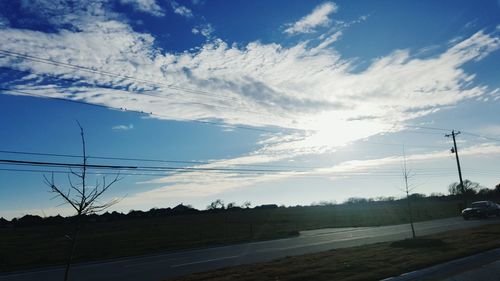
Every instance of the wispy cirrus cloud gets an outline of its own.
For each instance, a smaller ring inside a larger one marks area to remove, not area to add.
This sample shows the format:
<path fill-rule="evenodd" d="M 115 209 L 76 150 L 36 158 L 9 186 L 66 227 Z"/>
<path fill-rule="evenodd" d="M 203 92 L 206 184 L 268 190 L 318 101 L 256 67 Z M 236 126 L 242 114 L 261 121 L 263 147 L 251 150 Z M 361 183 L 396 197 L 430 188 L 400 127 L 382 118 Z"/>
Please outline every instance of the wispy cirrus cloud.
<path fill-rule="evenodd" d="M 192 10 L 185 6 L 181 5 L 175 1 L 171 1 L 171 6 L 174 12 L 175 13 L 184 17 L 188 18 L 192 18 L 193 16 Z"/>
<path fill-rule="evenodd" d="M 331 21 L 330 17 L 329 19 L 330 14 L 334 13 L 338 10 L 338 6 L 333 2 L 327 2 L 318 6 L 309 14 L 305 16 L 296 22 L 295 23 L 287 24 L 288 27 L 283 31 L 289 34 L 306 33 L 310 33 L 316 30 L 314 29 L 321 26 L 327 26 Z"/>
<path fill-rule="evenodd" d="M 480 31 L 438 55 L 427 58 L 414 58 L 409 50 L 398 50 L 376 60 L 364 71 L 355 74 L 349 71 L 351 62 L 332 49 L 317 49 L 330 38 L 310 48 L 304 42 L 287 48 L 277 44 L 250 43 L 244 47 L 230 46 L 218 39 L 205 44 L 198 52 L 177 54 L 163 53 L 154 48 L 154 39 L 151 35 L 134 32 L 128 25 L 115 21 L 101 21 L 79 32 L 61 30 L 58 34 L 6 28 L 0 31 L 5 49 L 64 62 L 71 58 L 72 63 L 128 76 L 157 81 L 158 84 L 143 83 L 40 63 L 6 57 L 0 59 L 0 65 L 31 71 L 42 79 L 47 76 L 68 77 L 93 84 L 126 88 L 130 91 L 84 87 L 73 88 L 66 85 L 52 85 L 51 92 L 23 81 L 22 88 L 39 94 L 72 99 L 82 99 L 88 102 L 152 113 L 174 120 L 218 118 L 229 124 L 241 124 L 253 126 L 273 126 L 310 131 L 274 147 L 307 151 L 325 151 L 321 147 L 334 147 L 387 130 L 393 126 L 394 120 L 401 122 L 430 114 L 445 106 L 453 105 L 460 101 L 481 96 L 488 92 L 487 86 L 473 85 L 474 75 L 468 74 L 461 68 L 463 64 L 481 59 L 500 47 L 498 36 Z M 169 84 L 192 89 L 180 95 L 171 95 L 179 91 L 163 86 Z M 342 129 L 346 132 L 340 139 L 331 128 Z M 144 90 L 155 95 L 140 95 Z M 368 115 L 375 118 L 359 118 Z"/>
<path fill-rule="evenodd" d="M 213 26 L 210 24 L 202 24 L 204 25 L 199 25 L 192 28 L 191 32 L 194 34 L 200 34 L 206 38 L 208 39 L 212 39 L 213 36 L 211 35 L 213 34 L 215 30 Z"/>
<path fill-rule="evenodd" d="M 119 0 L 121 3 L 126 4 L 132 5 L 136 10 L 143 12 L 148 13 L 155 16 L 164 16 L 165 14 L 163 8 L 155 1 L 157 0 Z"/>
<path fill-rule="evenodd" d="M 189 173 L 183 173 L 150 181 L 144 183 L 162 184 L 163 186 L 149 191 L 138 193 L 125 199 L 120 206 L 135 206 L 157 201 L 185 198 L 214 196 L 229 190 L 251 186 L 261 183 L 277 182 L 289 178 L 314 177 L 326 177 L 333 181 L 339 180 L 347 177 L 364 176 L 369 176 L 380 171 L 379 168 L 395 167 L 395 173 L 399 172 L 404 159 L 400 155 L 381 158 L 345 161 L 332 166 L 321 168 L 316 168 L 306 171 L 294 171 L 270 174 L 257 175 L 237 173 L 217 173 L 200 171 Z M 445 159 L 453 160 L 453 154 L 446 150 L 406 155 L 407 161 L 413 165 L 420 163 L 429 163 Z M 500 146 L 492 143 L 486 143 L 463 148 L 461 152 L 461 157 L 479 157 L 485 155 L 500 155 Z M 249 159 L 245 157 L 210 164 L 205 167 L 230 167 L 237 163 L 247 163 Z"/>
<path fill-rule="evenodd" d="M 135 127 L 134 126 L 133 124 L 128 124 L 130 125 L 116 125 L 112 127 L 112 130 L 117 131 L 126 131 L 131 130 Z"/>
<path fill-rule="evenodd" d="M 30 72 L 19 81 L 8 81 L 11 87 L 42 96 L 68 99 L 143 112 L 158 118 L 173 120 L 218 120 L 229 125 L 236 124 L 261 127 L 273 126 L 281 129 L 282 133 L 263 135 L 258 149 L 242 157 L 220 161 L 212 165 L 227 166 L 278 162 L 302 156 L 330 153 L 351 142 L 385 132 L 401 130 L 395 123 L 403 123 L 469 99 L 481 97 L 492 91 L 487 86 L 475 83 L 475 75 L 465 71 L 463 65 L 483 59 L 500 47 L 500 39 L 497 33 L 480 31 L 453 43 L 444 50 L 431 56 L 416 56 L 411 49 L 395 50 L 368 63 L 368 68 L 353 73 L 354 60 L 345 57 L 333 48 L 328 48 L 344 31 L 338 31 L 318 39 L 317 43 L 301 41 L 289 46 L 273 43 L 251 42 L 245 45 L 229 44 L 223 40 L 211 37 L 199 49 L 178 53 L 158 49 L 153 35 L 136 31 L 127 23 L 106 10 L 106 4 L 93 9 L 81 8 L 81 24 L 76 28 L 67 28 L 60 24 L 64 18 L 55 23 L 56 32 L 45 32 L 7 27 L 0 30 L 2 49 L 110 73 L 119 73 L 121 77 L 38 62 L 16 57 L 4 56 L 0 58 L 0 66 Z M 226 190 L 247 184 L 255 176 L 223 174 L 217 176 L 218 181 L 207 185 L 205 173 L 189 173 L 183 178 L 179 175 L 158 183 L 169 184 L 169 189 L 184 193 L 204 185 L 208 188 L 218 185 Z M 329 21 L 329 15 L 337 10 L 336 5 L 321 9 L 318 18 L 303 18 L 297 28 L 311 30 Z M 58 78 L 75 80 L 79 83 L 56 83 Z M 254 179 L 258 181 L 281 178 L 274 175 Z M 123 79 L 123 76 L 136 77 L 136 80 Z"/>

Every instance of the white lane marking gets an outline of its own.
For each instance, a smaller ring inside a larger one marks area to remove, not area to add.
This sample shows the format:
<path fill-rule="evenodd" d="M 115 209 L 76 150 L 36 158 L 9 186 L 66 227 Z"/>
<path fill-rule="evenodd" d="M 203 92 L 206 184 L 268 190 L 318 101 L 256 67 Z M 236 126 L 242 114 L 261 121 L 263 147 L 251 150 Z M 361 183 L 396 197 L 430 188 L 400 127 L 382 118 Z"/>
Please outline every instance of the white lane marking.
<path fill-rule="evenodd" d="M 179 267 L 191 265 L 205 263 L 222 260 L 228 259 L 232 259 L 240 257 L 237 255 L 234 256 L 230 256 L 218 258 L 211 259 L 199 261 L 192 262 L 179 264 L 175 265 L 171 265 L 170 267 Z"/>

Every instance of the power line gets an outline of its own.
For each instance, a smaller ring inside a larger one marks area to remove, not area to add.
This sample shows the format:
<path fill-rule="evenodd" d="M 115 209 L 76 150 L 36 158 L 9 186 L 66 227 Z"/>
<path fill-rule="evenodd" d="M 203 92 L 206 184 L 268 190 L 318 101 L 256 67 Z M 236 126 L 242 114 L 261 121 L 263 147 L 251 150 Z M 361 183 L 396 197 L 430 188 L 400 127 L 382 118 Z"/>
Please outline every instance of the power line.
<path fill-rule="evenodd" d="M 266 173 L 270 172 L 285 173 L 290 172 L 301 173 L 312 172 L 310 171 L 282 170 L 256 169 L 245 169 L 223 168 L 182 167 L 158 166 L 127 166 L 121 165 L 83 164 L 76 163 L 32 161 L 7 159 L 0 159 L 0 164 L 7 165 L 33 166 L 38 167 L 76 168 L 80 168 L 84 166 L 89 169 L 108 170 L 116 170 L 139 171 L 141 172 L 148 171 L 154 172 L 165 171 L 169 172 L 174 171 L 183 171 L 187 172 L 198 171 L 233 172 L 262 172 Z M 382 169 L 360 169 L 355 171 L 346 171 L 338 172 L 332 171 L 327 173 L 342 175 L 360 175 L 373 174 L 390 175 L 395 174 L 399 175 L 400 171 L 396 169 L 380 170 Z M 422 170 L 418 174 L 427 175 L 433 175 L 450 174 L 451 170 L 441 170 L 431 169 L 428 171 Z M 312 171 L 314 173 L 324 173 L 326 172 Z"/>
<path fill-rule="evenodd" d="M 92 159 L 107 160 L 130 161 L 148 162 L 169 163 L 187 164 L 198 165 L 205 165 L 217 163 L 217 161 L 203 161 L 181 160 L 166 160 L 158 159 L 136 158 L 119 157 L 101 156 L 93 156 L 91 155 L 86 158 Z M 9 150 L 0 150 L 0 153 L 9 154 L 23 155 L 44 156 L 60 157 L 75 158 L 81 158 L 81 155 L 67 154 L 46 153 L 38 152 L 15 151 Z M 297 168 L 310 169 L 317 168 L 321 168 L 318 166 L 308 166 L 286 165 L 257 164 L 229 164 L 232 166 L 266 167 Z"/>
<path fill-rule="evenodd" d="M 5 159 L 0 159 L 0 164 L 19 165 L 39 166 L 48 167 L 56 167 L 79 168 L 86 167 L 92 169 L 109 169 L 134 170 L 167 171 L 218 171 L 241 172 L 293 172 L 289 170 L 265 169 L 255 169 L 233 168 L 220 168 L 198 167 L 184 167 L 162 166 L 135 166 L 113 165 L 91 164 L 70 163 L 58 162 L 32 161 L 23 160 Z"/>
<path fill-rule="evenodd" d="M 187 122 L 192 122 L 199 123 L 207 125 L 212 125 L 225 128 L 235 128 L 245 130 L 255 131 L 269 133 L 280 133 L 280 131 L 274 130 L 265 129 L 253 127 L 240 125 L 228 124 L 221 122 L 203 120 L 193 119 L 189 119 L 169 116 L 151 112 L 147 112 L 136 110 L 114 107 L 107 105 L 91 103 L 86 101 L 70 99 L 66 98 L 49 96 L 17 90 L 2 88 L 0 88 L 0 91 L 17 93 L 22 95 L 29 96 L 33 96 L 66 102 L 69 102 L 84 105 L 97 107 L 112 110 L 116 110 L 135 113 L 140 114 L 146 114 L 157 117 L 162 118 Z M 411 128 L 427 128 L 418 126 L 404 125 Z"/>
<path fill-rule="evenodd" d="M 27 169 L 22 169 L 4 168 L 0 168 L 0 171 L 19 172 L 23 172 L 44 173 L 65 174 L 71 174 L 71 171 L 49 170 Z M 120 174 L 118 175 L 139 176 L 150 176 L 154 177 L 163 176 L 167 176 L 171 174 L 165 174 L 167 173 L 162 174 L 140 173 L 114 172 L 116 173 L 104 172 L 92 172 L 88 171 L 87 174 L 98 175 L 115 175 Z"/>
<path fill-rule="evenodd" d="M 494 141 L 500 142 L 500 138 L 492 137 L 479 134 L 473 133 L 462 131 L 462 133 L 467 135 L 474 136 L 480 138 L 489 140 Z"/>
<path fill-rule="evenodd" d="M 291 174 L 276 174 L 278 175 L 294 177 L 308 177 L 312 178 L 331 177 L 358 177 L 362 176 L 371 177 L 392 177 L 397 178 L 401 177 L 400 172 L 395 171 L 392 173 L 377 173 L 369 172 L 347 173 L 349 172 L 337 173 L 333 172 L 321 174 L 320 175 L 314 174 L 299 173 Z M 89 170 L 88 174 L 97 175 L 118 175 L 137 176 L 149 176 L 153 177 L 166 176 L 173 175 L 168 173 L 148 173 L 140 172 L 136 173 L 119 171 L 121 172 L 90 172 Z M 41 169 L 28 169 L 6 168 L 0 168 L 0 171 L 15 172 L 47 173 L 62 174 L 71 174 L 70 171 L 53 170 Z M 418 174 L 419 176 L 434 177 L 450 176 L 454 174 L 452 171 L 447 173 L 426 173 Z M 487 173 L 483 174 L 479 174 L 477 175 L 498 177 L 500 174 L 490 174 Z M 185 172 L 186 171 L 178 171 L 174 173 Z"/>
<path fill-rule="evenodd" d="M 196 94 L 202 94 L 214 98 L 222 98 L 219 96 L 215 96 L 209 92 L 190 89 L 154 81 L 132 77 L 94 69 L 82 66 L 60 62 L 54 61 L 53 60 L 40 58 L 28 55 L 0 49 L 0 54 L 8 56 L 21 57 L 31 60 L 46 63 L 53 64 L 53 65 L 80 69 L 88 72 L 123 78 L 124 79 L 136 80 L 145 83 L 161 85 L 168 88 Z M 117 89 L 113 87 L 104 87 L 101 85 L 100 87 L 136 94 L 144 95 L 159 98 L 168 99 L 168 97 L 156 94 L 144 92 L 137 92 L 126 89 Z M 188 102 L 190 103 L 216 108 L 235 110 L 234 106 L 229 107 L 227 106 L 208 104 L 197 102 Z M 240 108 L 237 110 L 240 111 L 260 115 L 263 113 Z M 191 120 L 192 119 L 175 118 L 175 119 L 188 121 L 209 123 L 211 121 Z M 246 126 L 241 126 L 224 124 L 219 126 L 239 128 L 248 127 Z M 60 77 L 54 77 L 52 78 L 68 81 L 78 82 L 76 80 Z M 156 114 L 149 112 L 150 115 L 173 119 L 173 117 Z M 27 71 L 18 70 L 8 67 L 16 71 L 35 74 Z M 229 97 L 233 101 L 239 101 L 235 97 Z M 1 89 L 5 91 L 11 91 L 15 92 L 15 90 L 5 89 Z M 132 111 L 137 111 L 126 109 L 121 108 L 121 110 Z M 266 126 L 264 123 L 259 126 Z M 148 113 L 146 112 L 140 111 L 140 113 Z M 26 95 L 35 95 L 30 93 Z M 36 95 L 46 97 L 48 96 Z M 68 98 L 63 100 L 69 100 Z"/>
<path fill-rule="evenodd" d="M 438 131 L 443 131 L 448 132 L 449 130 L 449 129 L 434 127 L 423 126 L 417 125 L 402 125 L 405 127 L 420 129 L 424 129 Z"/>
<path fill-rule="evenodd" d="M 117 88 L 112 86 L 108 86 L 100 84 L 95 84 L 92 89 L 108 89 L 116 91 L 124 92 L 130 94 L 148 96 L 157 98 L 166 99 L 170 100 L 168 96 L 153 93 L 142 91 L 141 92 L 128 89 L 129 88 Z M 261 112 L 253 111 L 241 108 L 241 107 L 236 108 L 234 105 L 230 107 L 229 106 L 219 105 L 204 103 L 196 101 L 192 101 L 191 97 L 182 95 L 179 97 L 190 99 L 189 101 L 182 103 L 186 104 L 190 104 L 206 106 L 210 107 L 223 109 L 227 110 L 227 109 L 250 113 L 260 115 L 263 113 Z M 51 75 L 52 79 L 60 80 L 68 82 L 77 83 L 81 83 L 82 81 L 78 79 L 56 76 Z M 29 74 L 40 75 L 29 71 L 16 69 L 7 66 L 6 68 L 17 72 Z"/>
<path fill-rule="evenodd" d="M 61 67 L 75 69 L 94 74 L 98 74 L 110 77 L 125 79 L 139 82 L 151 85 L 159 86 L 180 91 L 212 97 L 220 98 L 224 99 L 237 100 L 237 99 L 233 97 L 221 96 L 216 96 L 209 92 L 174 85 L 146 79 L 139 78 L 131 76 L 119 74 L 111 72 L 69 63 L 54 60 L 47 58 L 43 58 L 31 55 L 0 49 L 0 54 L 7 56 L 26 59 L 29 60 Z"/>
<path fill-rule="evenodd" d="M 127 109 L 114 107 L 106 105 L 92 103 L 80 100 L 75 100 L 66 98 L 49 96 L 32 93 L 18 90 L 14 90 L 10 89 L 0 88 L 0 91 L 7 92 L 11 92 L 20 94 L 28 96 L 36 96 L 38 97 L 67 102 L 108 109 L 112 110 L 116 110 L 135 113 L 140 114 L 147 114 L 153 116 L 174 120 L 199 123 L 208 125 L 212 125 L 220 127 L 229 128 L 235 128 L 254 131 L 269 133 L 279 133 L 279 131 L 275 131 L 271 130 L 253 127 L 238 125 L 234 125 L 228 124 L 221 122 L 202 120 L 194 119 L 189 119 L 169 116 L 151 112 L 147 112 L 136 110 Z"/>
<path fill-rule="evenodd" d="M 50 64 L 63 67 L 68 67 L 74 69 L 78 69 L 96 74 L 100 74 L 108 76 L 131 80 L 154 85 L 161 85 L 168 88 L 193 93 L 202 94 L 214 98 L 221 98 L 220 96 L 216 96 L 209 92 L 172 85 L 146 79 L 137 78 L 132 76 L 123 75 L 78 65 L 48 59 L 6 50 L 0 49 L 0 54 L 13 57 L 19 57 L 34 61 Z M 422 129 L 442 131 L 450 131 L 448 129 L 416 125 L 404 125 L 404 127 Z M 139 94 L 160 98 L 166 98 L 168 97 L 143 92 L 139 93 L 132 91 L 110 87 L 111 89 L 124 91 Z M 197 103 L 203 105 L 215 107 L 228 108 L 228 107 L 217 105 L 209 105 L 201 103 Z M 262 114 L 259 112 L 251 111 L 240 109 L 242 111 L 257 114 Z M 235 97 L 225 97 L 233 100 L 237 100 Z M 58 77 L 53 78 L 67 80 L 66 78 Z M 157 114 L 149 113 L 152 115 L 161 116 Z M 232 124 L 228 126 L 234 127 Z M 234 107 L 229 108 L 234 110 Z M 20 69 L 15 71 L 21 71 Z M 127 111 L 133 111 L 132 109 Z"/>

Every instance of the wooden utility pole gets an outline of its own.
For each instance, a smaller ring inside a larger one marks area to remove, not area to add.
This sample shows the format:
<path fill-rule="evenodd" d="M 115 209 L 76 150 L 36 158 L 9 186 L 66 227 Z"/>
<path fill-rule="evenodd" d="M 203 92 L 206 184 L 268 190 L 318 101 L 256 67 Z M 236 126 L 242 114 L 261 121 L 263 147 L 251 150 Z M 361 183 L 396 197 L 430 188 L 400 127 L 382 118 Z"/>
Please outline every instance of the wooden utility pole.
<path fill-rule="evenodd" d="M 460 131 L 458 131 L 452 130 L 451 134 L 446 134 L 445 137 L 452 137 L 454 146 L 451 150 L 451 152 L 455 154 L 456 158 L 457 165 L 460 183 L 461 187 L 464 188 L 461 169 L 459 158 L 458 151 L 456 143 L 456 136 L 460 134 Z"/>

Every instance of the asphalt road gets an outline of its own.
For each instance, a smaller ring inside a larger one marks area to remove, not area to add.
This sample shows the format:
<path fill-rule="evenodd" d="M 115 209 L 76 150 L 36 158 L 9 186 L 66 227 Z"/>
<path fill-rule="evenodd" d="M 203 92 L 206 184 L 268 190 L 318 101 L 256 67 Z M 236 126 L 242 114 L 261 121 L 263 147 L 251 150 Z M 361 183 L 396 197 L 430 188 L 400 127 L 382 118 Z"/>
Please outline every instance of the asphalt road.
<path fill-rule="evenodd" d="M 411 236 L 409 224 L 377 227 L 341 228 L 321 229 L 301 232 L 299 236 L 290 238 L 202 249 L 179 252 L 173 252 L 148 256 L 134 257 L 73 265 L 70 277 L 70 281 L 81 281 L 85 280 L 100 281 L 118 280 L 123 281 L 157 281 L 176 276 L 186 275 L 192 273 L 212 270 L 224 267 L 266 261 L 282 257 L 323 251 L 331 249 L 356 246 L 373 243 L 400 240 Z M 500 219 L 476 220 L 465 221 L 460 217 L 415 223 L 416 235 L 426 235 L 451 230 L 474 227 L 485 224 L 500 223 Z M 52 267 L 31 271 L 16 272 L 0 275 L 0 281 L 46 281 L 63 280 L 63 267 Z"/>

